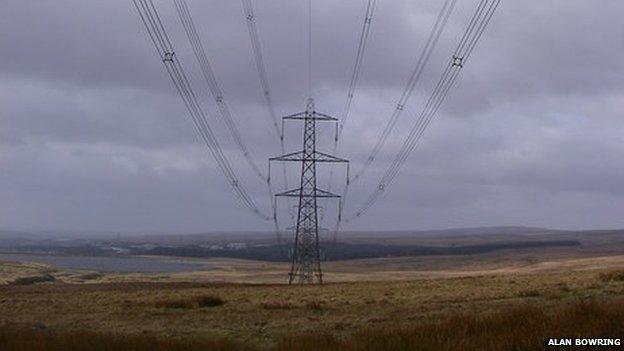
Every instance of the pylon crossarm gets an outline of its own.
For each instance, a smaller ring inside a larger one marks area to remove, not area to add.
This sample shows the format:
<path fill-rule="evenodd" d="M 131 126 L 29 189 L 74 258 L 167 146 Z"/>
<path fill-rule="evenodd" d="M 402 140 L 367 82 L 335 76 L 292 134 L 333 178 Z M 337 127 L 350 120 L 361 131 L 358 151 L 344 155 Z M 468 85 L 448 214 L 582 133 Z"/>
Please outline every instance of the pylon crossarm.
<path fill-rule="evenodd" d="M 295 189 L 289 190 L 287 191 L 275 194 L 275 196 L 282 197 L 299 197 L 301 192 L 301 188 L 297 188 Z"/>
<path fill-rule="evenodd" d="M 312 117 L 305 111 L 301 112 L 300 112 L 283 117 L 283 120 L 304 120 L 308 119 L 309 120 L 313 119 L 317 121 L 337 121 L 338 119 L 329 115 L 321 113 L 316 112 L 312 113 Z"/>
<path fill-rule="evenodd" d="M 329 115 L 317 112 L 314 112 L 315 116 L 320 116 L 320 118 L 316 117 L 317 120 L 322 120 L 337 121 L 338 119 Z"/>
<path fill-rule="evenodd" d="M 330 230 L 329 228 L 323 227 L 319 227 L 318 230 L 320 232 L 329 232 Z M 285 230 L 289 231 L 296 230 L 296 226 L 292 226 L 285 228 Z"/>
<path fill-rule="evenodd" d="M 300 112 L 286 116 L 285 115 L 282 119 L 286 120 L 287 119 L 302 119 L 305 117 L 306 113 L 305 111 L 301 112 Z"/>
<path fill-rule="evenodd" d="M 322 152 L 316 151 L 315 150 L 311 157 L 305 157 L 304 152 L 302 151 L 295 152 L 286 154 L 276 157 L 268 159 L 271 161 L 304 161 L 327 162 L 344 163 L 348 162 L 348 160 L 336 157 Z"/>
<path fill-rule="evenodd" d="M 295 152 L 286 154 L 276 157 L 270 158 L 269 161 L 302 161 L 303 159 L 303 151 L 299 151 Z"/>
<path fill-rule="evenodd" d="M 319 198 L 340 198 L 340 195 L 335 194 L 328 191 L 322 190 L 317 188 L 316 191 L 316 197 Z"/>
<path fill-rule="evenodd" d="M 341 196 L 321 189 L 316 188 L 316 194 L 312 193 L 306 194 L 307 193 L 302 193 L 301 188 L 297 188 L 290 190 L 275 194 L 275 196 L 284 197 L 302 197 L 306 198 L 315 196 L 318 198 L 338 198 Z"/>
<path fill-rule="evenodd" d="M 335 156 L 324 153 L 323 152 L 315 151 L 315 161 L 318 162 L 329 162 L 344 163 L 349 162 L 348 160 L 336 157 Z"/>

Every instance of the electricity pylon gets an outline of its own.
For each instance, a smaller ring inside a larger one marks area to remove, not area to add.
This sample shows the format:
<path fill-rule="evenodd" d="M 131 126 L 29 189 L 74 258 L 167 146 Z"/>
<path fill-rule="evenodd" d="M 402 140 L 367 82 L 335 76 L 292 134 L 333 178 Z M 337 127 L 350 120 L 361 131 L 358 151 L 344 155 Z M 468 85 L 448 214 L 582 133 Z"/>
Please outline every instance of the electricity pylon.
<path fill-rule="evenodd" d="M 317 162 L 326 162 L 347 163 L 348 161 L 316 150 L 316 121 L 333 121 L 338 122 L 336 118 L 315 111 L 313 98 L 308 98 L 305 111 L 284 117 L 283 120 L 300 120 L 304 121 L 303 140 L 303 150 L 268 159 L 270 161 L 282 161 L 301 162 L 301 168 L 300 187 L 277 194 L 275 196 L 295 197 L 299 199 L 297 219 L 294 229 L 294 240 L 291 261 L 291 269 L 289 275 L 289 285 L 294 282 L 303 283 L 323 283 L 323 276 L 320 262 L 318 210 L 317 198 L 339 198 L 339 195 L 317 188 L 316 167 Z"/>

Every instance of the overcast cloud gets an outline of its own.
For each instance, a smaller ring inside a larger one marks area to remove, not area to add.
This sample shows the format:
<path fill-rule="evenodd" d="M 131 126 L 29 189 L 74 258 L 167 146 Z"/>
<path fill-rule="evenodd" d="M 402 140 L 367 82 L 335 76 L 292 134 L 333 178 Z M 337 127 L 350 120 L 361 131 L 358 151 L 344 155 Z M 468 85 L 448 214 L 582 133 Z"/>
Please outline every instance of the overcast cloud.
<path fill-rule="evenodd" d="M 2 0 L 0 10 L 0 228 L 16 228 L 183 232 L 222 230 L 271 230 L 271 223 L 259 221 L 239 205 L 207 150 L 199 143 L 183 105 L 153 49 L 131 1 L 33 0 Z M 623 1 L 556 0 L 550 1 L 518 1 L 504 0 L 434 122 L 392 186 L 370 212 L 344 229 L 416 229 L 500 225 L 524 225 L 574 229 L 624 227 L 624 42 Z M 353 171 L 362 164 L 393 109 L 440 8 L 442 1 L 379 0 L 352 112 L 339 155 L 351 160 Z M 236 121 L 260 165 L 280 152 L 262 99 L 240 0 L 187 0 L 200 35 Z M 262 47 L 278 113 L 284 115 L 303 110 L 307 93 L 307 1 L 255 0 L 254 4 Z M 313 94 L 319 111 L 336 115 L 342 111 L 366 1 L 313 0 Z M 365 198 L 395 154 L 476 7 L 477 0 L 463 0 L 458 3 L 418 86 L 380 158 L 361 182 L 352 187 L 345 210 L 349 215 Z M 205 107 L 215 118 L 211 120 L 232 163 L 261 208 L 270 209 L 266 188 L 250 171 L 217 116 L 171 1 L 155 0 L 178 55 Z M 287 150 L 296 151 L 301 147 L 301 125 L 289 123 L 286 129 Z M 320 129 L 319 150 L 331 151 L 332 127 Z M 331 226 L 337 206 L 327 203 L 327 226 Z M 281 225 L 289 225 L 285 202 L 280 208 Z M 326 186 L 328 167 L 319 168 L 322 188 Z M 295 180 L 297 165 L 291 165 L 291 183 Z"/>

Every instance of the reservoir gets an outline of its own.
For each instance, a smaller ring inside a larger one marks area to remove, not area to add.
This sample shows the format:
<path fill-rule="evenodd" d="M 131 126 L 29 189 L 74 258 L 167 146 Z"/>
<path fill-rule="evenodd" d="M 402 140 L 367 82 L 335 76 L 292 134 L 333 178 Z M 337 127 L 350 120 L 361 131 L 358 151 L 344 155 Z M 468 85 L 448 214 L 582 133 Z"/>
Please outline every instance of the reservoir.
<path fill-rule="evenodd" d="M 0 261 L 31 262 L 50 265 L 56 268 L 87 270 L 92 270 L 104 272 L 135 273 L 170 273 L 194 271 L 211 269 L 210 265 L 204 262 L 183 261 L 172 258 L 130 256 L 126 257 L 109 257 L 42 255 L 43 254 L 0 253 Z"/>

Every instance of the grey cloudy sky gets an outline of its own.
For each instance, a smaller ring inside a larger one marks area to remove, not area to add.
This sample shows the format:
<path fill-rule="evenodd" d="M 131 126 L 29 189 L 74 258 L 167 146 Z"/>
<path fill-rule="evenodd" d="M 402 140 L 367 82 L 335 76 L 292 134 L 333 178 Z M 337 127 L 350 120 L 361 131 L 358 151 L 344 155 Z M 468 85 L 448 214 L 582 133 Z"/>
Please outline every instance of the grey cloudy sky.
<path fill-rule="evenodd" d="M 2 0 L 0 10 L 0 228 L 18 228 L 185 232 L 220 230 L 270 230 L 272 224 L 257 220 L 240 206 L 206 150 L 198 141 L 182 104 L 153 49 L 131 1 L 35 0 Z M 624 42 L 623 1 L 556 0 L 548 1 L 503 1 L 442 109 L 397 179 L 371 211 L 345 229 L 414 229 L 498 225 L 525 225 L 564 228 L 624 228 Z M 440 8 L 442 1 L 379 0 L 360 80 L 340 155 L 352 160 L 352 170 L 362 164 L 393 109 Z M 280 153 L 260 92 L 240 0 L 188 0 L 196 25 L 230 107 L 246 141 L 260 165 Z M 307 1 L 254 0 L 261 42 L 278 114 L 283 115 L 303 110 L 307 93 Z M 337 115 L 342 111 L 366 1 L 313 0 L 313 92 L 318 110 Z M 400 145 L 477 5 L 477 0 L 460 0 L 420 81 L 380 158 L 362 182 L 352 187 L 345 211 L 350 214 L 365 198 Z M 262 208 L 269 209 L 266 187 L 250 173 L 218 117 L 171 1 L 155 0 L 177 52 L 193 83 L 237 172 Z M 299 124 L 286 125 L 287 150 L 296 151 L 301 145 Z M 331 151 L 332 128 L 321 128 L 319 150 Z M 325 186 L 328 168 L 320 168 L 321 185 Z M 285 205 L 281 206 L 282 225 L 288 225 Z M 326 204 L 329 223 L 336 204 Z M 292 165 L 292 180 L 298 167 Z"/>

